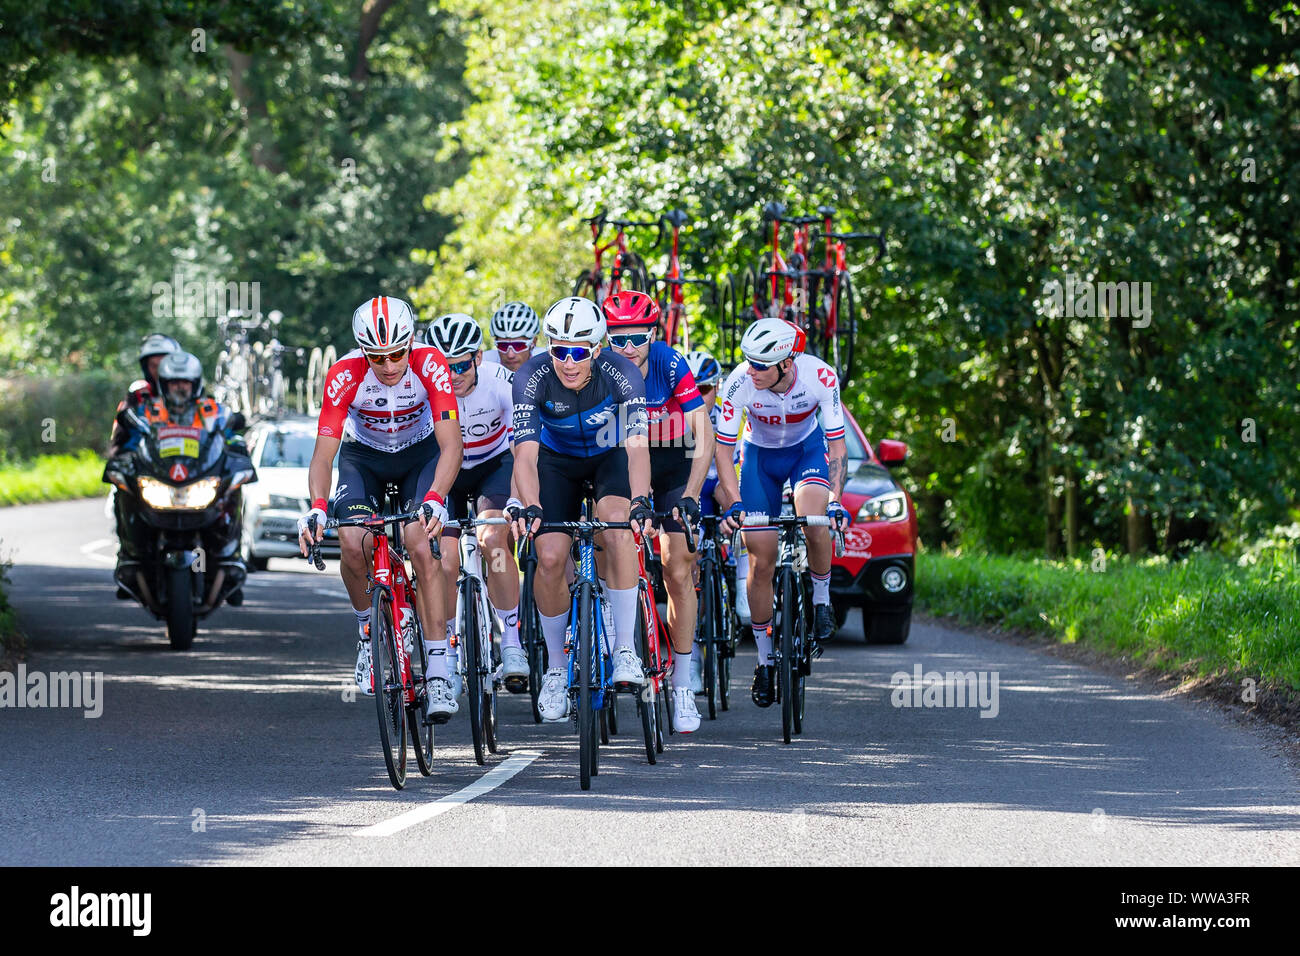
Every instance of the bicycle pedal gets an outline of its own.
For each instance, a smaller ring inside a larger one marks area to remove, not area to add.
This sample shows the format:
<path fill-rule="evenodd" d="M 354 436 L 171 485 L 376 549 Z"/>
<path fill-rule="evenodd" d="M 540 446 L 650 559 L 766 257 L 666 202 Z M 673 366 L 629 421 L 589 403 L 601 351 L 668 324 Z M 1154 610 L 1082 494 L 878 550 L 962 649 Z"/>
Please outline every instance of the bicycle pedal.
<path fill-rule="evenodd" d="M 510 693 L 517 694 L 526 692 L 528 688 L 528 678 L 525 676 L 514 676 L 505 678 L 505 687 Z"/>

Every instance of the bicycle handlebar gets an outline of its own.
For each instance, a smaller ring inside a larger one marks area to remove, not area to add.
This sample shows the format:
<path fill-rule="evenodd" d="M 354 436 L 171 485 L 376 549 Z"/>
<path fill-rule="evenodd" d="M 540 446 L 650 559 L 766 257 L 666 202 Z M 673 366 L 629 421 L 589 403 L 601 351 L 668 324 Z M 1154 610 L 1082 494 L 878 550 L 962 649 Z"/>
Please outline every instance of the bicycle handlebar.
<path fill-rule="evenodd" d="M 874 264 L 884 258 L 886 251 L 885 241 L 882 233 L 847 232 L 845 233 L 830 233 L 832 238 L 843 240 L 858 240 L 862 239 L 873 240 L 877 248 L 877 255 L 870 264 Z"/>
<path fill-rule="evenodd" d="M 371 528 L 381 528 L 391 523 L 408 523 L 418 520 L 421 508 L 412 511 L 397 513 L 389 515 L 375 515 L 364 517 L 342 519 L 334 518 L 328 518 L 325 524 L 326 529 L 357 526 Z M 441 550 L 437 539 L 430 539 L 430 547 L 435 560 L 441 560 Z M 322 563 L 317 569 L 323 569 Z"/>
<path fill-rule="evenodd" d="M 833 527 L 832 519 L 825 515 L 784 515 L 771 516 L 760 513 L 747 513 L 741 523 L 744 528 L 757 525 L 794 525 L 818 527 L 832 527 L 833 549 L 836 557 L 843 556 L 845 548 L 843 531 Z"/>

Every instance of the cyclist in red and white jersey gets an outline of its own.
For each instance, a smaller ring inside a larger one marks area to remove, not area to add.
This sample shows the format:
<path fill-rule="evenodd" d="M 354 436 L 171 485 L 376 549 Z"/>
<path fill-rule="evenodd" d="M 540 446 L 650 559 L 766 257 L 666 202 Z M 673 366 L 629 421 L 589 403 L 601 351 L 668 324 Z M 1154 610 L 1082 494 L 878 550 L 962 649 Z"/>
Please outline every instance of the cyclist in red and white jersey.
<path fill-rule="evenodd" d="M 847 477 L 847 453 L 838 379 L 832 367 L 802 351 L 806 334 L 791 323 L 770 317 L 756 322 L 743 335 L 740 349 L 747 360 L 733 370 L 724 387 L 716 437 L 719 486 L 730 506 L 726 516 L 735 520 L 741 513 L 781 514 L 783 485 L 788 481 L 793 489 L 796 515 L 826 514 L 841 528 L 850 522 L 839 500 Z M 759 707 L 772 704 L 774 669 L 770 628 L 773 612 L 772 582 L 779 544 L 775 528 L 746 529 L 744 536 L 750 555 L 748 592 L 752 628 L 759 654 L 751 696 Z M 830 601 L 831 541 L 828 527 L 806 527 L 805 537 L 813 587 L 814 641 L 826 641 L 835 631 Z M 747 420 L 739 488 L 730 462 L 743 415 Z"/>
<path fill-rule="evenodd" d="M 482 350 L 483 336 L 477 321 L 467 314 L 457 313 L 438 317 L 425 332 L 427 342 L 439 348 L 448 359 L 464 445 L 464 462 L 447 499 L 450 517 L 465 517 L 464 503 L 472 498 L 479 518 L 499 518 L 512 500 L 513 453 L 512 449 L 513 390 L 511 373 L 501 365 L 485 363 Z M 483 526 L 478 531 L 489 599 L 502 625 L 501 652 L 504 682 L 511 692 L 520 693 L 528 689 L 529 664 L 518 635 L 520 582 L 508 526 Z M 459 570 L 459 549 L 454 541 L 441 549 L 448 594 L 448 608 L 455 607 L 455 585 Z M 447 529 L 443 535 L 458 536 L 460 531 Z"/>
<path fill-rule="evenodd" d="M 353 334 L 359 346 L 329 368 L 308 479 L 313 508 L 299 519 L 300 549 L 305 556 L 309 542 L 308 519 L 317 518 L 316 541 L 321 541 L 332 477 L 332 463 L 338 451 L 339 484 L 328 507 L 340 519 L 369 516 L 381 510 L 387 482 L 399 487 L 403 510 L 410 510 L 422 501 L 420 520 L 406 524 L 403 540 L 420 584 L 416 602 L 430 657 L 429 716 L 443 723 L 458 709 L 448 678 L 445 635 L 447 611 L 441 566 L 433 560 L 428 540 L 438 534 L 447 516 L 445 500 L 462 462 L 462 439 L 447 361 L 436 348 L 414 345 L 415 317 L 410 305 L 399 299 L 380 295 L 362 304 L 352 315 Z M 369 634 L 370 603 L 366 590 L 371 547 L 369 535 L 360 527 L 339 528 L 342 575 L 354 608 L 360 636 L 355 679 L 362 693 L 374 693 Z"/>

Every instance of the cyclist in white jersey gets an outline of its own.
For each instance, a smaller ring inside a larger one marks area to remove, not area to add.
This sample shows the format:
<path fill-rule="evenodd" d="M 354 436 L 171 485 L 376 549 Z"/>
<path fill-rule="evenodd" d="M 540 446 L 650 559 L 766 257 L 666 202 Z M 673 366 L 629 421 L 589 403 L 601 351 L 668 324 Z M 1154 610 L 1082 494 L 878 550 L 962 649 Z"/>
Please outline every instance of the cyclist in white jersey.
<path fill-rule="evenodd" d="M 473 497 L 479 518 L 501 517 L 503 509 L 513 500 L 512 477 L 514 462 L 512 451 L 513 386 L 511 373 L 502 366 L 484 363 L 481 328 L 471 316 L 458 312 L 437 318 L 425 332 L 427 341 L 441 350 L 448 358 L 464 444 L 463 466 L 448 496 L 448 510 L 452 518 L 466 515 L 465 502 Z M 519 639 L 519 577 L 507 525 L 480 527 L 478 535 L 484 556 L 489 599 L 502 625 L 501 655 L 506 688 L 515 694 L 526 691 L 530 666 Z M 454 543 L 442 549 L 442 561 L 449 590 L 448 607 L 455 607 L 455 584 L 459 569 L 459 550 Z M 458 536 L 459 532 L 446 529 L 444 536 Z"/>
<path fill-rule="evenodd" d="M 716 449 L 719 483 L 733 520 L 743 513 L 781 514 L 783 486 L 788 480 L 794 492 L 795 512 L 800 515 L 825 514 L 841 528 L 850 522 L 839 500 L 847 477 L 847 454 L 837 375 L 825 362 L 802 353 L 805 333 L 789 322 L 773 318 L 756 321 L 742 337 L 741 350 L 747 361 L 734 369 L 723 388 Z M 759 707 L 773 703 L 774 668 L 770 627 L 773 611 L 772 582 L 778 548 L 776 528 L 746 529 L 744 536 L 750 555 L 748 594 L 758 658 L 751 697 Z M 813 576 L 814 642 L 827 641 L 835 630 L 830 600 L 831 543 L 829 528 L 805 528 L 809 569 Z M 747 418 L 739 489 L 730 463 L 743 415 Z"/>

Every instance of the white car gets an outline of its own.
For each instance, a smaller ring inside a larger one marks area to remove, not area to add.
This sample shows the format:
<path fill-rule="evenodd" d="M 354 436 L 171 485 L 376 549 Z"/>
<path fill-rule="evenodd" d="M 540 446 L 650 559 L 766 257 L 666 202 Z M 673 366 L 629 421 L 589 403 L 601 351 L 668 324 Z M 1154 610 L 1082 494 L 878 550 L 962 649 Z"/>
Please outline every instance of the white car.
<path fill-rule="evenodd" d="M 250 430 L 247 444 L 260 481 L 245 491 L 242 540 L 243 556 L 249 570 L 266 571 L 270 557 L 300 558 L 297 540 L 297 519 L 308 510 L 308 469 L 315 444 L 317 423 L 315 418 L 287 418 L 278 420 L 257 422 Z M 322 544 L 322 556 L 336 559 L 339 555 L 337 532 L 329 529 Z M 333 468 L 331 488 L 337 486 L 337 456 Z"/>

